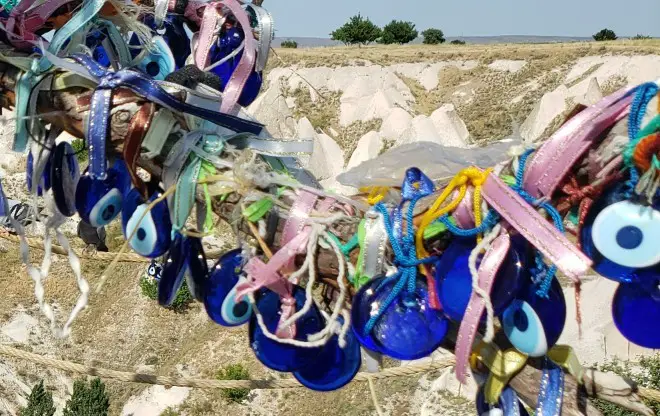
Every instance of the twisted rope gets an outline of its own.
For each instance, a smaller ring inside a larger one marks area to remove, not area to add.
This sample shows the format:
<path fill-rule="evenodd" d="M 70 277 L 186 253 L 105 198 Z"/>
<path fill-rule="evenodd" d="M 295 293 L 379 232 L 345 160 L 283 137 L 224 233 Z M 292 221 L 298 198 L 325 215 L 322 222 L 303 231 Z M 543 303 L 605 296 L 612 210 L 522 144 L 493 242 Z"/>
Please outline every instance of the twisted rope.
<path fill-rule="evenodd" d="M 66 361 L 49 358 L 22 350 L 6 345 L 0 345 L 0 355 L 29 361 L 35 364 L 68 372 L 87 375 L 124 382 L 183 387 L 210 389 L 229 389 L 236 388 L 259 389 L 272 389 L 295 388 L 303 387 L 296 379 L 269 380 L 219 380 L 188 377 L 174 377 L 113 370 Z M 454 365 L 454 358 L 444 360 L 400 367 L 387 368 L 377 373 L 362 372 L 357 374 L 353 381 L 363 382 L 372 379 L 376 380 L 395 377 L 411 376 L 449 367 Z"/>

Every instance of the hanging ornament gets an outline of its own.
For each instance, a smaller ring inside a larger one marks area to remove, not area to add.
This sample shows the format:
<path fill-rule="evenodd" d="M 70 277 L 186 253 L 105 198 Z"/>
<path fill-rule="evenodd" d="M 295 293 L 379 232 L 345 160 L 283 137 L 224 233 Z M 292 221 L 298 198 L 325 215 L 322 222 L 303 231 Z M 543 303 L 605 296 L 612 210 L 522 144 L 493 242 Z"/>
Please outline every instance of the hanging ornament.
<path fill-rule="evenodd" d="M 131 179 L 125 164 L 122 159 L 117 159 L 111 168 L 107 169 L 107 175 L 105 179 L 94 179 L 87 173 L 81 177 L 76 188 L 75 198 L 76 202 L 76 209 L 82 220 L 91 225 L 98 228 L 108 224 L 119 215 L 122 210 L 123 195 L 128 191 L 131 185 Z"/>
<path fill-rule="evenodd" d="M 252 314 L 252 306 L 245 297 L 237 302 L 235 298 L 238 285 L 246 280 L 242 273 L 242 258 L 240 249 L 235 249 L 224 254 L 213 267 L 210 272 L 206 287 L 204 302 L 207 313 L 212 320 L 220 325 L 227 326 L 235 326 L 242 325 L 248 322 Z"/>
<path fill-rule="evenodd" d="M 145 257 L 154 258 L 163 255 L 170 247 L 172 227 L 166 199 L 159 201 L 149 212 L 148 207 L 152 202 L 160 197 L 160 193 L 156 192 L 145 202 L 143 196 L 137 188 L 131 188 L 124 198 L 122 209 L 122 223 L 124 236 L 128 239 L 129 245 L 135 252 Z"/>

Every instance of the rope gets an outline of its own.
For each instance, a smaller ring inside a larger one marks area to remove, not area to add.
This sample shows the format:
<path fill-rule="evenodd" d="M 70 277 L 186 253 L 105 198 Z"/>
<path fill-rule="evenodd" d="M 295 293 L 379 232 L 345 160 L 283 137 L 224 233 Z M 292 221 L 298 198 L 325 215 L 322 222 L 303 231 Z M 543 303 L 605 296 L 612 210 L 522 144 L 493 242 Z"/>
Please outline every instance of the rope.
<path fill-rule="evenodd" d="M 205 379 L 190 377 L 174 377 L 113 370 L 49 358 L 22 350 L 6 345 L 0 345 L 0 355 L 29 361 L 35 364 L 64 371 L 124 382 L 148 384 L 156 385 L 210 389 L 231 389 L 235 388 L 262 389 L 298 388 L 303 387 L 296 379 L 268 380 L 223 380 Z M 421 364 L 388 368 L 377 373 L 361 372 L 357 374 L 353 381 L 364 382 L 371 378 L 375 380 L 390 378 L 416 375 L 449 367 L 454 365 L 453 358 L 440 361 L 433 361 Z"/>

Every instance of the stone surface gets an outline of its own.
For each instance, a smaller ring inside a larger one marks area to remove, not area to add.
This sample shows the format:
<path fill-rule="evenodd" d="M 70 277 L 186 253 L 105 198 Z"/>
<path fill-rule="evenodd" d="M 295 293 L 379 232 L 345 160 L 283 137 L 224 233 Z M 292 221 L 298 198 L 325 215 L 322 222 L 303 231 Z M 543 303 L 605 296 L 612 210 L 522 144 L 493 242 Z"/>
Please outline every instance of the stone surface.
<path fill-rule="evenodd" d="M 401 108 L 393 108 L 390 112 L 383 120 L 380 131 L 380 133 L 383 138 L 394 139 L 398 138 L 402 134 L 410 127 L 413 118 L 408 111 Z"/>
<path fill-rule="evenodd" d="M 521 135 L 526 142 L 531 143 L 541 138 L 546 129 L 548 128 L 556 117 L 567 111 L 567 105 L 566 101 L 569 96 L 568 88 L 563 84 L 550 93 L 546 93 L 536 105 L 521 127 Z"/>
<path fill-rule="evenodd" d="M 369 132 L 359 139 L 357 146 L 350 158 L 345 170 L 348 170 L 358 165 L 367 160 L 369 160 L 378 156 L 383 146 L 383 139 L 379 133 L 372 131 Z"/>
<path fill-rule="evenodd" d="M 496 71 L 516 73 L 523 69 L 527 64 L 527 62 L 523 60 L 497 60 L 488 65 L 489 69 Z"/>

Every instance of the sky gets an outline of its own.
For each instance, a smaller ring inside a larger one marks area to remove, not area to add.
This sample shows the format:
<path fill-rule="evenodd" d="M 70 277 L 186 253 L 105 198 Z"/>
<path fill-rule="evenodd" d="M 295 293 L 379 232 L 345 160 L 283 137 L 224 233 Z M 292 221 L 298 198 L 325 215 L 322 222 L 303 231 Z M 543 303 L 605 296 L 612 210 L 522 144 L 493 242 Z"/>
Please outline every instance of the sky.
<path fill-rule="evenodd" d="M 441 0 L 264 0 L 263 6 L 274 15 L 277 37 L 310 37 L 329 38 L 329 33 L 344 23 L 350 17 L 359 12 L 381 27 L 393 19 L 412 21 L 419 31 L 432 27 L 442 29 L 446 36 L 538 35 L 543 36 L 590 36 L 603 28 L 611 28 L 619 37 L 643 34 L 660 38 L 660 0 Z"/>

